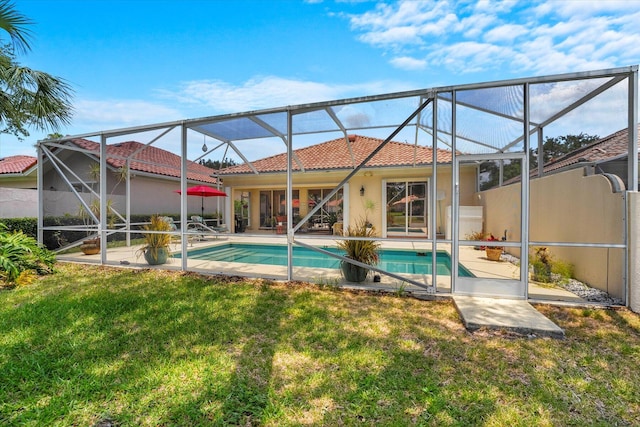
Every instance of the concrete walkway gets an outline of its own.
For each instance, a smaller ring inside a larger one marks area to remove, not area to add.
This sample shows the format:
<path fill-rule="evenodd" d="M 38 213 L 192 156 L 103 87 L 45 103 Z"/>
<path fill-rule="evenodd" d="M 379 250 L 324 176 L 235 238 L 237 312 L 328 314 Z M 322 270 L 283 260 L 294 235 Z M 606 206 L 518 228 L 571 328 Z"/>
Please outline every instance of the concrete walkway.
<path fill-rule="evenodd" d="M 563 330 L 539 312 L 525 300 L 498 299 L 467 296 L 453 296 L 454 303 L 466 328 L 472 330 L 483 328 L 508 330 L 523 334 L 534 334 L 538 336 L 546 336 L 563 339 L 565 335 Z"/>

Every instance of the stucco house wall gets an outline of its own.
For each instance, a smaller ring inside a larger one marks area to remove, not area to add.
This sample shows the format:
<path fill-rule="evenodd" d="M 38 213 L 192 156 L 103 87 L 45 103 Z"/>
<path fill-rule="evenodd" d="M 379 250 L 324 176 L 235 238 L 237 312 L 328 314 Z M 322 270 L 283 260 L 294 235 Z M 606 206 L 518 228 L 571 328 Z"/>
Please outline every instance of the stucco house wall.
<path fill-rule="evenodd" d="M 424 181 L 431 179 L 432 167 L 405 167 L 403 168 L 383 168 L 362 170 L 350 179 L 344 190 L 344 197 L 348 199 L 349 214 L 344 221 L 345 226 L 354 223 L 366 215 L 381 236 L 385 227 L 383 191 L 385 181 L 403 180 Z M 279 173 L 264 173 L 257 175 L 230 175 L 224 177 L 225 187 L 232 188 L 231 200 L 239 200 L 241 192 L 250 192 L 250 230 L 258 230 L 260 221 L 259 215 L 260 190 L 284 190 L 286 186 L 286 175 Z M 299 191 L 300 200 L 307 200 L 307 190 L 311 188 L 335 188 L 347 175 L 347 171 L 333 172 L 317 172 L 295 173 L 293 177 L 293 189 Z M 438 169 L 438 187 L 444 194 L 444 198 L 441 202 L 443 206 L 451 205 L 451 166 L 441 165 Z M 461 172 L 461 180 L 467 183 L 464 187 L 470 189 L 461 195 L 462 202 L 469 205 L 475 197 L 476 168 L 464 168 Z M 444 217 L 437 212 L 431 212 L 429 207 L 429 215 L 437 215 L 437 227 L 444 229 Z M 303 202 L 300 207 L 300 215 L 306 214 L 309 210 Z M 375 207 L 371 212 L 367 211 L 367 200 L 374 202 Z M 365 190 L 364 196 L 359 195 L 362 186 Z M 437 197 L 432 193 L 429 197 Z"/>
<path fill-rule="evenodd" d="M 133 169 L 129 174 L 131 194 L 130 199 L 131 203 L 130 210 L 132 214 L 144 214 L 163 213 L 176 215 L 180 213 L 180 194 L 175 192 L 180 186 L 179 170 L 172 162 L 179 162 L 179 156 L 151 146 L 148 159 L 142 154 L 138 155 L 149 163 L 155 156 L 169 163 L 154 164 L 152 170 L 162 170 L 165 174 Z M 44 212 L 45 216 L 78 215 L 81 204 L 66 182 L 48 161 L 43 174 Z M 94 191 L 99 192 L 99 178 L 92 176 L 92 165 L 98 165 L 99 159 L 90 158 L 86 154 L 71 150 L 63 150 L 56 155 L 77 177 L 75 177 L 64 168 L 64 172 L 84 200 L 89 202 L 96 198 L 83 186 L 78 184 L 80 180 L 91 183 Z M 126 182 L 120 174 L 119 169 L 108 165 L 107 182 L 107 197 L 113 207 L 124 217 L 126 212 Z M 225 197 L 202 198 L 193 196 L 187 196 L 187 210 L 190 215 L 201 213 L 201 204 L 204 204 L 205 214 L 211 214 L 216 211 L 224 212 Z M 202 184 L 213 185 L 212 170 L 200 165 L 189 165 L 190 178 L 195 174 L 204 180 L 188 179 L 187 186 Z M 134 151 L 144 145 L 134 142 L 107 147 L 114 150 Z M 78 140 L 83 144 L 91 146 L 92 142 Z M 166 173 L 173 173 L 174 177 Z"/>

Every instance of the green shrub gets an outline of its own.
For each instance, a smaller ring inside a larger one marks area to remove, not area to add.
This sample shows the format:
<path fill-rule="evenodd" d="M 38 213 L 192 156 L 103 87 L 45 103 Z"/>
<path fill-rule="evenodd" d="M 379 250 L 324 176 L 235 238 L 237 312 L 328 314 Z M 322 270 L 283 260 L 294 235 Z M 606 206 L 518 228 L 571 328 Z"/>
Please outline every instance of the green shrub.
<path fill-rule="evenodd" d="M 551 283 L 551 272 L 550 265 L 545 263 L 539 259 L 534 258 L 530 262 L 533 272 L 532 276 L 532 280 L 543 283 Z"/>
<path fill-rule="evenodd" d="M 27 235 L 21 231 L 9 231 L 4 224 L 0 224 L 0 279 L 10 285 L 16 285 L 25 284 L 31 281 L 36 274 L 47 274 L 52 272 L 55 261 L 55 255 L 48 250 L 40 246 L 34 238 Z"/>
<path fill-rule="evenodd" d="M 573 265 L 563 261 L 554 259 L 546 247 L 535 248 L 535 253 L 530 256 L 530 264 L 532 271 L 532 280 L 543 283 L 548 283 L 570 279 L 573 275 Z"/>
<path fill-rule="evenodd" d="M 566 280 L 572 278 L 574 273 L 574 266 L 571 264 L 561 260 L 552 260 L 551 273 L 557 275 L 562 279 Z"/>
<path fill-rule="evenodd" d="M 0 219 L 0 224 L 5 224 L 7 231 L 21 231 L 25 234 L 33 238 L 37 238 L 37 218 L 29 217 L 22 218 L 6 218 Z"/>

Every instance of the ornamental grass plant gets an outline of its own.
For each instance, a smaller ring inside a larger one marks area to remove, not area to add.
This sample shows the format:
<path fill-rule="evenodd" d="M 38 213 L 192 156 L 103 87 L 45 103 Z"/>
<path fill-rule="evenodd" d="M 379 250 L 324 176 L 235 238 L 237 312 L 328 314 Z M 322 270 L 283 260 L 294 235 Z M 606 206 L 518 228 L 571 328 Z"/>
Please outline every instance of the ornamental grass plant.
<path fill-rule="evenodd" d="M 167 232 L 171 231 L 171 225 L 161 216 L 155 214 L 150 217 L 150 223 L 143 226 L 144 231 L 151 231 L 151 233 L 144 233 L 144 242 L 142 247 L 138 251 L 138 255 L 149 253 L 152 258 L 157 259 L 161 250 L 167 251 L 171 243 L 171 234 L 160 232 Z"/>
<path fill-rule="evenodd" d="M 379 261 L 379 250 L 381 245 L 378 241 L 372 240 L 346 239 L 337 241 L 337 247 L 345 251 L 346 257 L 368 265 L 376 265 Z M 342 234 L 345 237 L 354 237 L 366 239 L 372 239 L 377 237 L 376 232 L 374 227 L 369 227 L 366 220 L 360 220 L 355 225 L 351 225 L 346 228 Z"/>

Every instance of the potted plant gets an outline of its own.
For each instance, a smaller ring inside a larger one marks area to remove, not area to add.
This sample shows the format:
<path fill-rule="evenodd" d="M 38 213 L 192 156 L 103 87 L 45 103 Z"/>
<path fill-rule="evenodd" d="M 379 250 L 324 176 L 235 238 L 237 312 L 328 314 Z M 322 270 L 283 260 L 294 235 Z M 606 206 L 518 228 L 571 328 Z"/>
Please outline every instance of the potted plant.
<path fill-rule="evenodd" d="M 500 258 L 504 248 L 503 246 L 486 246 L 485 249 L 486 256 L 489 260 L 496 261 L 500 261 Z M 492 235 L 494 234 L 490 234 L 486 241 L 501 241 Z"/>
<path fill-rule="evenodd" d="M 146 231 L 154 231 L 155 233 L 144 233 L 144 244 L 137 252 L 138 256 L 142 254 L 149 265 L 157 265 L 166 263 L 167 259 L 169 256 L 169 246 L 171 242 L 171 235 L 167 233 L 157 233 L 158 232 L 171 231 L 171 225 L 160 216 L 156 214 L 151 216 L 150 223 L 142 227 Z"/>
<path fill-rule="evenodd" d="M 327 215 L 327 220 L 329 227 L 329 229 L 333 234 L 334 224 L 338 222 L 338 217 L 337 213 L 333 212 L 332 212 Z"/>
<path fill-rule="evenodd" d="M 471 231 L 473 232 L 467 234 L 465 237 L 466 240 L 475 241 L 481 241 L 485 240 L 485 233 L 481 231 Z M 477 245 L 479 246 L 474 246 L 474 250 L 485 250 L 486 246 L 481 246 Z"/>
<path fill-rule="evenodd" d="M 362 240 L 346 239 L 337 241 L 338 248 L 345 251 L 345 257 L 369 265 L 376 265 L 379 261 L 379 253 L 380 243 L 372 240 Z M 347 261 L 341 261 L 341 270 L 346 280 L 350 282 L 361 282 L 365 280 L 369 269 L 353 264 Z M 366 220 L 361 220 L 354 226 L 350 226 L 344 231 L 343 236 L 348 237 L 370 238 L 375 237 L 375 229 L 372 227 L 368 229 Z"/>
<path fill-rule="evenodd" d="M 79 247 L 83 253 L 87 255 L 93 255 L 100 252 L 100 237 L 96 236 L 90 238 L 91 232 L 87 231 L 87 239 L 83 240 L 83 244 Z M 85 226 L 89 226 L 92 222 L 91 217 L 89 213 L 82 204 L 79 207 L 79 214 Z M 98 218 L 100 217 L 100 205 L 99 200 L 92 199 L 89 204 L 89 211 Z"/>

